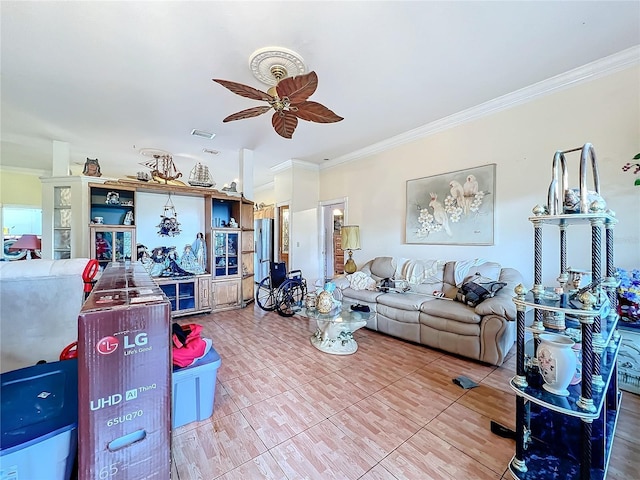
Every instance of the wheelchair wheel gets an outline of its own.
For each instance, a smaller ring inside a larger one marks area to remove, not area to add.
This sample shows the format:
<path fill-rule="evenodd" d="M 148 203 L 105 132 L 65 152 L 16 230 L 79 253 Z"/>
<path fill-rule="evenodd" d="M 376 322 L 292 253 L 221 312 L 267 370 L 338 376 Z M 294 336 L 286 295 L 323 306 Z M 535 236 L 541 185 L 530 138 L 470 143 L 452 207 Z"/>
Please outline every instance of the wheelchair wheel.
<path fill-rule="evenodd" d="M 256 291 L 255 297 L 256 303 L 260 308 L 266 311 L 272 311 L 276 310 L 277 305 L 276 300 L 276 290 L 272 289 L 270 279 L 267 277 L 260 282 Z"/>
<path fill-rule="evenodd" d="M 287 280 L 279 287 L 276 302 L 276 307 L 279 314 L 285 317 L 291 317 L 302 308 L 305 295 L 306 295 L 306 285 L 302 282 L 298 280 Z"/>

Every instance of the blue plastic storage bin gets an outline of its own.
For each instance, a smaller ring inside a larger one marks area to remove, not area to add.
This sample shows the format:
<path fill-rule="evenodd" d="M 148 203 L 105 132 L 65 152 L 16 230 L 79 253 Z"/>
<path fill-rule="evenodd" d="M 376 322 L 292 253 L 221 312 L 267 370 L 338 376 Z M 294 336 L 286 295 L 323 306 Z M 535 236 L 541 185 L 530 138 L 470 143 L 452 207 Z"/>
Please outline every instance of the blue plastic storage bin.
<path fill-rule="evenodd" d="M 200 421 L 208 418 L 213 414 L 215 390 L 217 371 L 221 363 L 221 358 L 212 346 L 208 353 L 193 365 L 184 368 L 174 367 L 172 378 L 173 386 L 172 411 L 172 429 L 196 421 Z"/>
<path fill-rule="evenodd" d="M 71 476 L 77 448 L 77 432 L 78 410 L 77 396 L 78 386 L 78 361 L 74 359 L 37 365 L 1 374 L 0 397 L 1 404 L 0 413 L 0 480 L 36 479 L 41 480 L 68 480 Z"/>

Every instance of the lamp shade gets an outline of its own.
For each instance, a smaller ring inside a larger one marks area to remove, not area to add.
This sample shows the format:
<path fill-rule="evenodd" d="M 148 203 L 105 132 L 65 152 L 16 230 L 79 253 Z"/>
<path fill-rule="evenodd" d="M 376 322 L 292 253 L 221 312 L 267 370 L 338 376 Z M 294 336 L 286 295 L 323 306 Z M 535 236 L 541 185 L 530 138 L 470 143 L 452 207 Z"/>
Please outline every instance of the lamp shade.
<path fill-rule="evenodd" d="M 36 235 L 32 234 L 26 234 L 21 236 L 18 240 L 9 247 L 9 251 L 28 250 L 41 250 L 41 241 Z"/>
<path fill-rule="evenodd" d="M 355 225 L 348 225 L 341 228 L 341 246 L 343 250 L 359 250 L 361 247 L 360 243 L 360 239 L 359 226 Z"/>

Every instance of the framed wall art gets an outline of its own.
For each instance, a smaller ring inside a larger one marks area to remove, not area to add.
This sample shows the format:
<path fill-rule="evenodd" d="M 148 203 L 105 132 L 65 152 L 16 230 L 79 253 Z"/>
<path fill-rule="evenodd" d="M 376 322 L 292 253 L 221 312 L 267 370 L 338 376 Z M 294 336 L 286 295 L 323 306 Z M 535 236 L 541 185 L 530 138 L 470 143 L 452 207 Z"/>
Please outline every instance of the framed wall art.
<path fill-rule="evenodd" d="M 407 181 L 406 194 L 406 243 L 411 244 L 478 245 L 494 245 L 495 174 L 496 164 L 481 166 Z"/>

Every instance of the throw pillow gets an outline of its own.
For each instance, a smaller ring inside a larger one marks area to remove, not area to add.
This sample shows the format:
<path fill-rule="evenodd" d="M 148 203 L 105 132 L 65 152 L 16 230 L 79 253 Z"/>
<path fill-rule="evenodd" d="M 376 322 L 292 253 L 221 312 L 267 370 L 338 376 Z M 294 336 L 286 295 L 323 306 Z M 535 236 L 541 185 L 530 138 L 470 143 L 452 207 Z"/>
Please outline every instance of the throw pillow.
<path fill-rule="evenodd" d="M 350 286 L 353 290 L 375 290 L 376 283 L 374 279 L 362 272 L 359 271 L 347 276 L 349 280 Z"/>
<path fill-rule="evenodd" d="M 484 300 L 492 297 L 502 288 L 507 285 L 505 282 L 497 282 L 482 276 L 478 272 L 464 280 L 456 295 L 456 300 L 474 308 Z"/>

